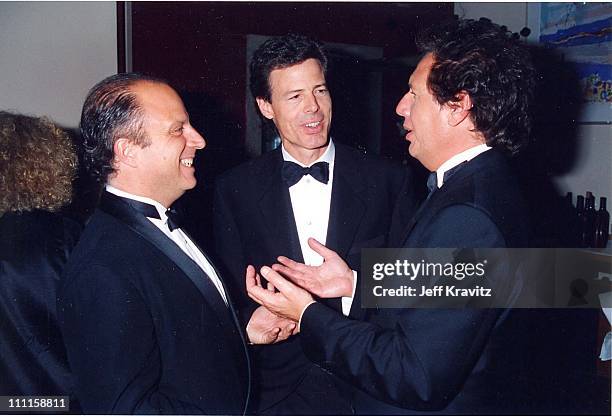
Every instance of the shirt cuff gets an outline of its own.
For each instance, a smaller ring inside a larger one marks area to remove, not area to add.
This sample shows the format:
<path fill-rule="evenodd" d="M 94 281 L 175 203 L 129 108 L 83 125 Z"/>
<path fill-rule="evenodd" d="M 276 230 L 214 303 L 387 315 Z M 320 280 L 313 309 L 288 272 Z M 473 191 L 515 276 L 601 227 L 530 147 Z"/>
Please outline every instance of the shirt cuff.
<path fill-rule="evenodd" d="M 350 297 L 341 297 L 341 301 L 342 311 L 343 315 L 348 317 L 351 309 L 352 304 L 355 294 L 356 290 L 357 276 L 357 272 L 354 270 L 352 270 L 353 274 L 352 291 L 352 293 Z"/>
<path fill-rule="evenodd" d="M 298 330 L 299 332 L 301 328 L 301 324 L 302 318 L 305 312 L 308 307 L 316 302 L 317 301 L 313 300 L 304 307 L 300 315 L 298 323 Z"/>
<path fill-rule="evenodd" d="M 251 326 L 251 321 L 252 317 L 250 317 L 248 322 L 245 328 L 245 333 L 248 345 L 254 345 L 254 344 L 250 339 L 248 331 L 250 324 Z"/>

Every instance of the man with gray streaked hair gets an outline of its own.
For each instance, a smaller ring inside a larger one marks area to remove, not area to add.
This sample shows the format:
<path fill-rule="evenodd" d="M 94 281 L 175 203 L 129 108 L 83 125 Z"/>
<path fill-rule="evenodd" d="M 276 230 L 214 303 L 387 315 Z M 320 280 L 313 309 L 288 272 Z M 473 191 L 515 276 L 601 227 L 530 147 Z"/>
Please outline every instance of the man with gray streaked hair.
<path fill-rule="evenodd" d="M 242 331 L 237 324 L 232 304 L 219 274 L 206 255 L 183 230 L 171 206 L 183 193 L 196 185 L 194 159 L 196 151 L 205 147 L 205 140 L 192 126 L 182 101 L 174 89 L 161 80 L 134 74 L 117 74 L 102 81 L 91 90 L 83 107 L 81 129 L 86 151 L 86 168 L 105 188 L 98 207 L 86 227 L 66 267 L 59 305 L 59 313 L 70 364 L 75 376 L 76 393 L 85 413 L 118 414 L 244 414 L 247 409 L 250 390 L 249 360 Z"/>

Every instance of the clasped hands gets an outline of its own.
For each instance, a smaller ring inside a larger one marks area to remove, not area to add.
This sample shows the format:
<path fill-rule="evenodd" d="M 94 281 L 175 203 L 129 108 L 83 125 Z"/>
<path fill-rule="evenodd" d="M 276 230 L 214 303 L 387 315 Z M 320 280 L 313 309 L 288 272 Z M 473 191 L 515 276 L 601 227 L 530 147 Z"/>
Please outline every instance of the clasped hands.
<path fill-rule="evenodd" d="M 323 257 L 324 261 L 320 266 L 311 266 L 303 264 L 282 256 L 278 257 L 278 264 L 274 264 L 270 267 L 264 265 L 260 270 L 261 276 L 256 272 L 254 266 L 248 265 L 246 272 L 246 287 L 249 297 L 261 305 L 253 314 L 247 327 L 247 332 L 251 342 L 257 344 L 266 344 L 280 342 L 299 332 L 298 323 L 305 308 L 314 302 L 313 295 L 322 298 L 351 297 L 353 289 L 353 272 L 343 260 L 337 254 L 311 237 L 307 243 L 316 252 Z M 268 282 L 265 289 L 260 276 L 265 278 Z"/>

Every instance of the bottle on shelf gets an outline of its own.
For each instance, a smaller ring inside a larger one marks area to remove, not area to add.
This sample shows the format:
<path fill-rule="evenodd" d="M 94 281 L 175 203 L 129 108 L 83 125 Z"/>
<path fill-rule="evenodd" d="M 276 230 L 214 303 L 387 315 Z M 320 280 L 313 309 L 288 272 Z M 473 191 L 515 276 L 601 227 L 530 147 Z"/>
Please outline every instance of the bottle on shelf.
<path fill-rule="evenodd" d="M 594 242 L 595 228 L 595 216 L 596 212 L 594 206 L 595 198 L 591 193 L 585 200 L 585 205 L 581 220 L 581 240 L 580 238 L 581 247 L 593 247 Z"/>
<path fill-rule="evenodd" d="M 600 205 L 599 209 L 596 213 L 595 220 L 594 245 L 593 246 L 597 248 L 605 248 L 607 244 L 609 235 L 610 214 L 606 209 L 606 197 L 600 197 Z"/>
<path fill-rule="evenodd" d="M 592 193 L 587 192 L 587 197 L 584 202 L 584 211 L 582 217 L 582 237 L 581 241 L 584 248 L 592 248 L 595 235 L 595 198 Z"/>
<path fill-rule="evenodd" d="M 576 210 L 577 215 L 580 217 L 581 217 L 584 211 L 584 197 L 581 195 L 577 195 Z"/>
<path fill-rule="evenodd" d="M 576 208 L 576 227 L 575 231 L 577 238 L 577 242 L 579 247 L 586 247 L 584 242 L 582 230 L 583 230 L 584 205 L 584 196 L 580 195 L 577 195 Z"/>

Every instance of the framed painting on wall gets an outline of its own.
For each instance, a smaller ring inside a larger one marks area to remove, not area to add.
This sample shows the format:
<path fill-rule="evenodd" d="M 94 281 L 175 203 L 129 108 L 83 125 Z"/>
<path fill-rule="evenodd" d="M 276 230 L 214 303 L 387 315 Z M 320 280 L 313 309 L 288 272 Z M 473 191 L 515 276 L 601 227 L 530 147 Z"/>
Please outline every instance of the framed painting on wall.
<path fill-rule="evenodd" d="M 529 39 L 559 52 L 567 62 L 573 65 L 580 81 L 584 105 L 579 121 L 590 123 L 612 123 L 612 3 L 551 3 L 528 3 L 528 22 L 533 31 Z"/>

